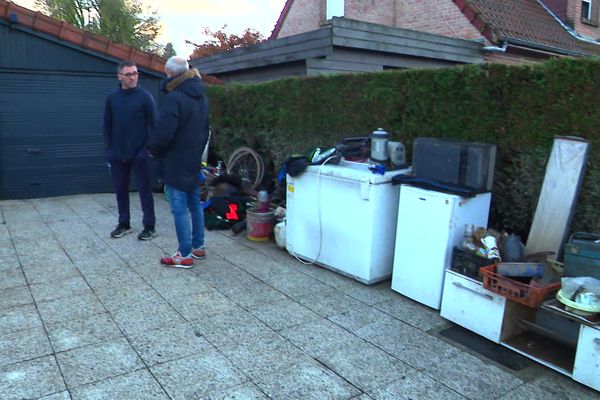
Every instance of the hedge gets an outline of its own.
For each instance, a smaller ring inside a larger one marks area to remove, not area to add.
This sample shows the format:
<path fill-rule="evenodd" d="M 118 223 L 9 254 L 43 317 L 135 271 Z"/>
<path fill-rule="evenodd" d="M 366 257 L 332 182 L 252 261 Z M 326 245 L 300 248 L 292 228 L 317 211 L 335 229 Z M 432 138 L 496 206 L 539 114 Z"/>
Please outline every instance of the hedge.
<path fill-rule="evenodd" d="M 600 218 L 597 209 L 600 204 L 600 157 L 597 147 L 600 143 L 600 59 L 562 59 L 534 65 L 510 66 L 496 64 L 470 65 L 452 68 L 391 71 L 372 73 L 282 79 L 258 84 L 231 84 L 224 86 L 208 86 L 215 146 L 225 155 L 241 145 L 247 145 L 272 158 L 278 166 L 290 154 L 306 153 L 312 146 L 331 147 L 345 137 L 365 136 L 380 126 L 392 134 L 392 139 L 403 141 L 409 153 L 415 137 L 445 137 L 498 144 L 490 227 L 520 234 L 525 240 L 533 218 L 553 140 L 556 135 L 578 136 L 589 140 L 591 144 L 585 176 L 571 227 L 571 231 L 600 231 Z"/>

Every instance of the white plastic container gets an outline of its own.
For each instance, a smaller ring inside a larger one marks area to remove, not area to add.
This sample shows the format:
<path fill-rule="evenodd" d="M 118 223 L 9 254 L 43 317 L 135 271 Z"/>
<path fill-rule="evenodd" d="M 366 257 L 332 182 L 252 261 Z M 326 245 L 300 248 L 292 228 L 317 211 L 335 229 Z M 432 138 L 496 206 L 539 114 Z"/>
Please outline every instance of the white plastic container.
<path fill-rule="evenodd" d="M 286 248 L 292 254 L 300 258 L 328 268 L 367 284 L 375 283 L 389 278 L 392 272 L 399 191 L 400 185 L 391 185 L 393 175 L 410 173 L 410 168 L 388 172 L 383 175 L 375 174 L 368 169 L 369 164 L 349 162 L 342 159 L 339 165 L 331 165 L 309 166 L 305 172 L 296 177 L 287 176 Z"/>

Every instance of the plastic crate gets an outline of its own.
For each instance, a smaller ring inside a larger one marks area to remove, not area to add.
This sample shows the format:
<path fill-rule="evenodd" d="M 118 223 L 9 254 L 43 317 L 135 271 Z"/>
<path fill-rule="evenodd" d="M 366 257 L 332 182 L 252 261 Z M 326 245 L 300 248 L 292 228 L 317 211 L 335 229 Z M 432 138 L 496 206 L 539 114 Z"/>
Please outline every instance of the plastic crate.
<path fill-rule="evenodd" d="M 509 299 L 527 306 L 535 308 L 540 306 L 549 294 L 558 291 L 561 287 L 561 282 L 551 283 L 542 286 L 532 285 L 523 283 L 496 273 L 497 264 L 491 264 L 480 269 L 482 275 L 483 285 L 486 289 L 499 294 Z"/>

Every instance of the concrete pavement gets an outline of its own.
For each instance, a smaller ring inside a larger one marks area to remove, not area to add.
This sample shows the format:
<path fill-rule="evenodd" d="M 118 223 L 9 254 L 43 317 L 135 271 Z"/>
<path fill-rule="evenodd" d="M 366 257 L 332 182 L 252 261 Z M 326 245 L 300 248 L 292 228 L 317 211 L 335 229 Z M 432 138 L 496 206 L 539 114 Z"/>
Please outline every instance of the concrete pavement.
<path fill-rule="evenodd" d="M 0 399 L 363 399 L 600 399 L 600 394 L 534 362 L 519 371 L 511 370 L 439 335 L 440 330 L 452 325 L 437 313 L 390 290 L 388 281 L 369 287 L 323 268 L 302 264 L 272 243 L 254 243 L 225 231 L 207 231 L 207 257 L 190 270 L 165 269 L 158 264 L 159 256 L 176 250 L 176 239 L 168 207 L 161 195 L 156 195 L 157 237 L 147 242 L 137 241 L 137 232 L 116 240 L 108 237 L 116 222 L 116 206 L 113 194 L 103 194 L 0 202 Z M 135 192 L 131 194 L 133 228 L 141 229 L 141 213 Z"/>

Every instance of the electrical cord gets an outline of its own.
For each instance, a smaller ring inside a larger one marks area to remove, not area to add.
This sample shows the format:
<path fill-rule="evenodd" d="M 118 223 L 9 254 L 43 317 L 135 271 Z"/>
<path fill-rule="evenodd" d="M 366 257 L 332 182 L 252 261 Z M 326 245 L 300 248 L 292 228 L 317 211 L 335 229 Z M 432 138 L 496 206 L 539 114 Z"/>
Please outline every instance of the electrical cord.
<path fill-rule="evenodd" d="M 322 213 L 321 215 L 322 208 L 320 203 L 321 191 L 321 173 L 323 166 L 333 159 L 339 156 L 335 155 L 333 155 L 328 158 L 319 166 L 317 174 L 317 216 L 319 228 L 319 245 L 316 257 L 311 261 L 306 261 L 301 259 L 290 247 L 286 246 L 287 251 L 291 255 L 302 264 L 307 265 L 314 265 L 320 257 L 322 250 L 322 238 L 323 234 L 322 229 Z"/>

